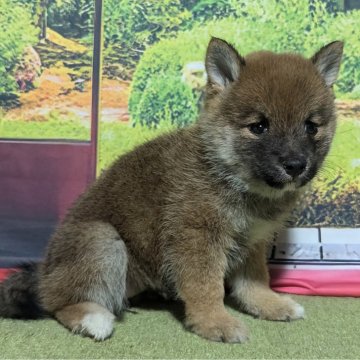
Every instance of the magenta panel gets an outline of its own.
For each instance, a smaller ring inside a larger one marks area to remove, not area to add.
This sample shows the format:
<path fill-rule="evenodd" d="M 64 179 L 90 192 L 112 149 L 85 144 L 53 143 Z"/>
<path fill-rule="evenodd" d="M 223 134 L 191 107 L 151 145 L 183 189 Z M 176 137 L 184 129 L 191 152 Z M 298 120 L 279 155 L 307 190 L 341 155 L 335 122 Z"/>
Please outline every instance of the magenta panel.
<path fill-rule="evenodd" d="M 94 173 L 90 141 L 77 143 L 71 142 L 13 141 L 0 141 L 0 218 L 35 219 L 57 219 L 62 217 L 69 206 L 91 181 Z"/>

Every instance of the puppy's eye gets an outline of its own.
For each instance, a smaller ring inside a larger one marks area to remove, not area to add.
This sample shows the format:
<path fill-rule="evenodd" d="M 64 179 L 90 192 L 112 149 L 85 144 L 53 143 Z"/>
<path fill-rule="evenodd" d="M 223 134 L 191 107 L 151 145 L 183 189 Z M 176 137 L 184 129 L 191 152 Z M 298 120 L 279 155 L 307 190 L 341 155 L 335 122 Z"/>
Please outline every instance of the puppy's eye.
<path fill-rule="evenodd" d="M 315 135 L 318 131 L 318 125 L 313 122 L 309 120 L 305 121 L 305 130 L 307 134 L 311 135 Z"/>
<path fill-rule="evenodd" d="M 264 117 L 262 117 L 260 122 L 253 123 L 249 125 L 249 129 L 253 134 L 260 135 L 268 131 L 269 127 L 269 123 L 267 119 Z"/>

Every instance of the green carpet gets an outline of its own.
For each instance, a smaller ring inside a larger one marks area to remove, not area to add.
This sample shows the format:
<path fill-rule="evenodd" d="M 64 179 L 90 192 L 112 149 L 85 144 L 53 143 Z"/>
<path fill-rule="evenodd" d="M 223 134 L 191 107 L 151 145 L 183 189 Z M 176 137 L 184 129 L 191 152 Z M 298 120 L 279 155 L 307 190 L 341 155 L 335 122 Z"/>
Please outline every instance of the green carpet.
<path fill-rule="evenodd" d="M 117 323 L 113 338 L 101 343 L 73 335 L 53 320 L 25 321 L 0 320 L 0 358 L 81 358 L 92 359 L 103 358 L 107 359 L 122 358 L 191 358 L 214 359 L 220 358 L 261 359 L 321 359 L 325 358 L 338 359 L 360 359 L 360 299 L 344 298 L 305 297 L 296 296 L 297 301 L 304 305 L 306 312 L 306 319 L 290 323 L 270 322 L 253 319 L 248 315 L 238 314 L 251 330 L 251 340 L 245 344 L 233 344 L 211 343 L 185 331 L 178 319 L 180 310 L 178 305 L 162 303 L 158 305 L 149 301 L 147 307 L 133 308 L 137 313 L 126 312 L 123 320 Z"/>

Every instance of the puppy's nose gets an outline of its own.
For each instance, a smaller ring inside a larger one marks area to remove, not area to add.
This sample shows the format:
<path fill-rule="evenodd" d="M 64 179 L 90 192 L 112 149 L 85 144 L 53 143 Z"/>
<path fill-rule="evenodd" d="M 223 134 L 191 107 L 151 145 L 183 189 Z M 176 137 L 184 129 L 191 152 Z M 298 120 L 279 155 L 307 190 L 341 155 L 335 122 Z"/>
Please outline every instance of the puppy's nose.
<path fill-rule="evenodd" d="M 288 159 L 282 162 L 282 165 L 285 170 L 287 174 L 293 177 L 300 176 L 298 175 L 302 174 L 306 167 L 307 163 L 306 164 L 306 159 L 302 158 L 297 158 L 295 159 Z"/>

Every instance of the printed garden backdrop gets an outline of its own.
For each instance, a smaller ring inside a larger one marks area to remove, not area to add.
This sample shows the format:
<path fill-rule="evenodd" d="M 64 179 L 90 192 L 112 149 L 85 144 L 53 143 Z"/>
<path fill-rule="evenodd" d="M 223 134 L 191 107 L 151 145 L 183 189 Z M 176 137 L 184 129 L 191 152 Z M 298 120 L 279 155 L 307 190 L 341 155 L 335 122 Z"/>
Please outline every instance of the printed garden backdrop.
<path fill-rule="evenodd" d="M 195 120 L 199 111 L 205 79 L 203 60 L 206 47 L 211 36 L 221 37 L 232 43 L 244 55 L 254 50 L 295 51 L 310 57 L 320 46 L 337 39 L 345 40 L 345 52 L 339 80 L 335 86 L 339 119 L 336 137 L 327 162 L 304 201 L 299 206 L 294 219 L 297 226 L 311 226 L 315 225 L 359 227 L 360 175 L 360 1 L 280 0 L 202 0 L 196 1 L 174 0 L 151 1 L 117 0 L 104 0 L 103 73 L 101 95 L 102 116 L 100 126 L 98 169 L 103 170 L 117 157 L 141 143 L 173 128 L 187 126 Z M 0 0 L 0 138 L 63 139 L 89 140 L 90 136 L 91 68 L 92 58 L 94 3 L 88 0 Z"/>

